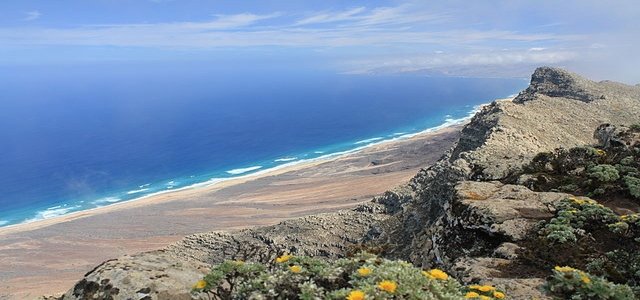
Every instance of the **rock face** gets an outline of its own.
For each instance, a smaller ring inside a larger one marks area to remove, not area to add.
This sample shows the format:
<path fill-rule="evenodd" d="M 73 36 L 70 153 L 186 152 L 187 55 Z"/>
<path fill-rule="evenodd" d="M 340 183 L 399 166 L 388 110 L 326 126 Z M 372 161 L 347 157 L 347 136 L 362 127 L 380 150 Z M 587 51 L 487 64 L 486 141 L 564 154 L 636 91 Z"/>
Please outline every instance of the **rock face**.
<path fill-rule="evenodd" d="M 604 148 L 618 147 L 622 147 L 627 148 L 632 147 L 640 143 L 640 135 L 636 133 L 630 133 L 626 126 L 617 126 L 610 124 L 606 123 L 599 126 L 594 132 L 594 136 L 598 141 Z"/>
<path fill-rule="evenodd" d="M 558 68 L 542 67 L 536 70 L 532 76 L 530 86 L 518 96 L 513 102 L 520 103 L 536 99 L 536 95 L 543 95 L 551 97 L 558 97 L 586 102 L 591 102 L 596 100 L 605 98 L 603 90 L 595 83 L 576 74 Z"/>
<path fill-rule="evenodd" d="M 193 235 L 165 249 L 106 262 L 87 274 L 76 286 L 65 294 L 64 299 L 187 299 L 190 285 L 198 279 L 209 264 L 231 259 L 267 260 L 284 251 L 299 254 L 333 257 L 344 256 L 350 247 L 362 243 L 386 246 L 388 257 L 405 259 L 419 266 L 444 268 L 465 282 L 493 283 L 504 289 L 515 299 L 545 298 L 538 288 L 543 280 L 539 278 L 509 278 L 501 274 L 500 267 L 515 257 L 519 242 L 535 222 L 550 217 L 554 209 L 553 203 L 568 195 L 555 193 L 537 193 L 516 185 L 504 185 L 496 181 L 505 177 L 529 161 L 538 152 L 595 143 L 597 139 L 606 138 L 606 129 L 594 137 L 593 130 L 602 123 L 619 124 L 640 124 L 640 88 L 612 82 L 594 82 L 560 69 L 544 67 L 536 70 L 528 88 L 512 101 L 493 102 L 478 113 L 463 130 L 459 142 L 434 165 L 420 171 L 412 180 L 408 189 L 389 192 L 369 203 L 352 210 L 291 220 L 274 226 L 232 233 L 216 232 Z"/>

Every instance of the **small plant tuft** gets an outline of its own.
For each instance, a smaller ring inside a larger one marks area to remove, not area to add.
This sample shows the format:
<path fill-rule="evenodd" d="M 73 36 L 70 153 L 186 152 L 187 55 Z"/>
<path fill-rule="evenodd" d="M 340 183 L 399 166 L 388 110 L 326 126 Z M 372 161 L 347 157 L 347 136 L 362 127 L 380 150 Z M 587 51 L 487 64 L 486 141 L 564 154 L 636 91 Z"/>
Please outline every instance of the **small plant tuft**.
<path fill-rule="evenodd" d="M 580 270 L 569 267 L 564 267 L 556 266 L 551 277 L 547 281 L 544 288 L 553 295 L 562 299 L 576 299 L 627 300 L 636 299 L 629 286 L 614 284 L 600 277 L 592 275 Z"/>

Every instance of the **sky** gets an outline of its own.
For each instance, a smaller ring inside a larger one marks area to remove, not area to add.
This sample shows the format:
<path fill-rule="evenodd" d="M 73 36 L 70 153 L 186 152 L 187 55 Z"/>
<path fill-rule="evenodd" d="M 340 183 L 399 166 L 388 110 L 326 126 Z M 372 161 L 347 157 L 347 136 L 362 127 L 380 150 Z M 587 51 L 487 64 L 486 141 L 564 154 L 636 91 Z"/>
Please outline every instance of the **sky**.
<path fill-rule="evenodd" d="M 553 1 L 482 0 L 440 1 L 325 0 L 309 1 L 232 0 L 226 1 L 174 0 L 2 0 L 0 4 L 0 66 L 149 62 L 192 62 L 251 67 L 271 64 L 293 68 L 302 66 L 351 74 L 406 73 L 493 77 L 526 77 L 535 66 L 548 65 L 564 67 L 596 79 L 609 79 L 635 84 L 640 82 L 640 44 L 640 6 L 636 0 L 605 1 L 583 0 Z"/>

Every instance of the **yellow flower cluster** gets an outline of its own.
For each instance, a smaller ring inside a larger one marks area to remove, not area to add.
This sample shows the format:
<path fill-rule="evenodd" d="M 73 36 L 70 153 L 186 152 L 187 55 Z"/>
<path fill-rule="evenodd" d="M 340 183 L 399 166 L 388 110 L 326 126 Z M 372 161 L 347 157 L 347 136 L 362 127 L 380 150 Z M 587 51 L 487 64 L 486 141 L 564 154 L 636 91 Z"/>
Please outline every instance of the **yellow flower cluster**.
<path fill-rule="evenodd" d="M 193 287 L 193 288 L 198 289 L 203 289 L 205 288 L 207 284 L 206 281 L 202 280 L 199 280 Z"/>
<path fill-rule="evenodd" d="M 606 155 L 606 152 L 605 151 L 600 149 L 596 149 L 595 151 L 597 155 L 601 156 Z"/>
<path fill-rule="evenodd" d="M 572 272 L 577 270 L 571 267 L 566 266 L 562 267 L 558 266 L 554 266 L 556 267 L 554 268 L 556 271 L 565 273 L 568 272 Z"/>
<path fill-rule="evenodd" d="M 276 257 L 276 262 L 279 263 L 283 263 L 289 261 L 292 257 L 293 259 L 293 256 L 288 254 L 286 254 L 281 256 L 277 258 Z"/>
<path fill-rule="evenodd" d="M 366 267 L 362 267 L 357 270 L 359 276 L 364 277 L 365 277 L 371 274 L 372 273 L 372 269 Z"/>
<path fill-rule="evenodd" d="M 483 300 L 493 299 L 490 296 L 482 295 L 478 292 L 485 293 L 490 293 L 491 296 L 496 299 L 503 299 L 507 296 L 503 292 L 497 291 L 495 287 L 488 285 L 470 285 L 469 288 L 476 291 L 470 291 L 466 293 L 465 298 L 470 299 L 477 298 Z"/>
<path fill-rule="evenodd" d="M 622 215 L 621 214 L 620 219 L 625 222 L 629 222 L 628 221 L 632 222 L 636 222 L 639 218 L 639 214 L 635 213 L 637 214 Z"/>
<path fill-rule="evenodd" d="M 483 292 L 487 292 L 495 290 L 496 289 L 492 286 L 488 285 L 472 285 L 468 287 L 471 289 L 477 290 Z"/>
<path fill-rule="evenodd" d="M 439 269 L 432 269 L 428 271 L 423 271 L 422 274 L 428 278 L 432 279 L 443 280 L 447 280 L 449 277 L 447 273 Z"/>
<path fill-rule="evenodd" d="M 289 269 L 292 273 L 298 273 L 302 272 L 302 267 L 297 265 L 292 265 L 294 266 L 290 266 Z"/>
<path fill-rule="evenodd" d="M 365 298 L 365 294 L 363 291 L 359 290 L 352 290 L 346 298 L 346 300 L 364 300 Z"/>
<path fill-rule="evenodd" d="M 591 278 L 584 272 L 573 268 L 568 266 L 561 267 L 559 266 L 555 266 L 554 269 L 555 270 L 559 272 L 566 273 L 578 272 L 580 276 L 580 280 L 584 283 L 586 284 L 590 284 L 591 282 Z"/>
<path fill-rule="evenodd" d="M 604 207 L 603 205 L 594 200 L 590 199 L 580 199 L 575 197 L 571 197 L 567 199 L 572 202 L 572 203 L 580 205 L 589 204 L 595 205 L 599 207 Z"/>
<path fill-rule="evenodd" d="M 397 288 L 397 284 L 393 281 L 387 280 L 385 280 L 378 283 L 378 288 L 384 291 L 389 293 L 393 293 L 395 292 Z"/>

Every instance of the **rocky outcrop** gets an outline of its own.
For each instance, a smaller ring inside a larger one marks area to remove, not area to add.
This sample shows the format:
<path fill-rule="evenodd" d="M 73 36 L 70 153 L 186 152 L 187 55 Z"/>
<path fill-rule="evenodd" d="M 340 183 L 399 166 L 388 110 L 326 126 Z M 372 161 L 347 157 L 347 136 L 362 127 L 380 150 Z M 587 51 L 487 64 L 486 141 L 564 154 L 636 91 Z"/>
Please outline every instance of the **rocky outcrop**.
<path fill-rule="evenodd" d="M 593 137 L 597 139 L 599 144 L 606 148 L 618 147 L 629 148 L 634 146 L 640 144 L 640 134 L 634 131 L 630 131 L 627 126 L 617 126 L 610 124 L 606 123 L 601 125 L 595 130 Z M 634 124 L 637 126 L 639 124 Z"/>
<path fill-rule="evenodd" d="M 640 89 L 611 82 L 596 83 L 562 70 L 551 68 L 540 68 L 534 73 L 530 87 L 519 95 L 514 101 L 499 101 L 485 107 L 463 130 L 458 144 L 442 160 L 430 167 L 421 171 L 412 181 L 416 194 L 414 200 L 404 208 L 404 212 L 386 221 L 394 224 L 394 228 L 403 228 L 381 236 L 384 242 L 402 245 L 391 250 L 391 254 L 396 257 L 407 259 L 416 264 L 427 267 L 436 264 L 450 270 L 457 268 L 469 261 L 480 259 L 491 262 L 512 255 L 513 243 L 518 241 L 537 218 L 545 216 L 544 209 L 550 201 L 560 199 L 558 194 L 534 193 L 520 186 L 500 186 L 490 182 L 472 184 L 467 181 L 489 181 L 502 179 L 519 169 L 538 153 L 561 147 L 567 148 L 597 143 L 592 130 L 602 123 L 625 124 L 640 123 Z M 500 278 L 498 272 L 488 277 L 459 274 L 462 278 Z M 494 195 L 506 195 L 504 188 L 513 190 L 511 195 L 506 197 Z M 474 197 L 460 196 L 461 189 L 467 193 Z M 469 200 L 473 197 L 486 200 L 475 202 Z"/>
<path fill-rule="evenodd" d="M 517 256 L 518 243 L 537 220 L 550 217 L 554 202 L 568 195 L 553 193 L 537 193 L 516 185 L 504 185 L 495 181 L 506 177 L 530 161 L 535 154 L 561 147 L 569 147 L 595 143 L 599 135 L 594 138 L 593 129 L 602 123 L 619 124 L 640 123 L 640 88 L 609 82 L 596 83 L 560 69 L 543 67 L 535 71 L 530 86 L 513 101 L 499 101 L 485 107 L 463 130 L 459 142 L 434 165 L 420 171 L 410 182 L 411 191 L 403 190 L 388 193 L 370 203 L 352 210 L 291 220 L 274 226 L 231 233 L 215 232 L 190 236 L 162 251 L 151 252 L 107 262 L 91 271 L 63 299 L 94 299 L 117 295 L 117 299 L 181 299 L 208 264 L 230 259 L 267 260 L 282 252 L 328 257 L 343 256 L 351 246 L 363 243 L 386 246 L 386 256 L 404 259 L 423 267 L 439 266 L 448 270 L 465 282 L 493 283 L 505 289 L 516 299 L 544 298 L 537 288 L 541 283 L 541 278 L 510 278 L 502 274 L 499 267 Z"/>
<path fill-rule="evenodd" d="M 523 103 L 527 101 L 535 100 L 537 96 L 542 95 L 550 97 L 557 97 L 588 102 L 606 98 L 603 89 L 594 82 L 575 74 L 562 69 L 547 67 L 542 67 L 535 70 L 532 76 L 530 86 L 524 91 L 519 94 L 514 100 L 515 103 Z"/>

